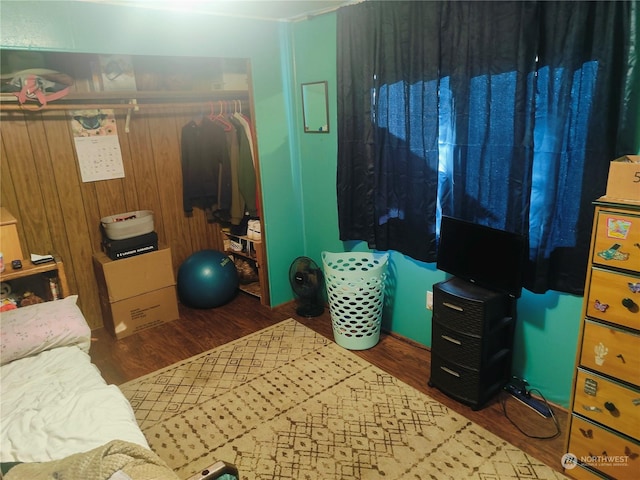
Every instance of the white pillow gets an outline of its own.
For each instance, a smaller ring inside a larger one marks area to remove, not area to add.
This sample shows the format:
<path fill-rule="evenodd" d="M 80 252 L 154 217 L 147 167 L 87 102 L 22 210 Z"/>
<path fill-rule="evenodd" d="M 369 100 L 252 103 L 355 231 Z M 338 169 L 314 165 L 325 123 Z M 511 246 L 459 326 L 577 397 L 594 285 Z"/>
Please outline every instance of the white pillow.
<path fill-rule="evenodd" d="M 53 348 L 69 345 L 77 345 L 88 353 L 91 341 L 91 331 L 82 313 L 76 304 L 77 294 L 60 300 L 41 303 L 20 308 L 0 313 L 0 365 Z"/>

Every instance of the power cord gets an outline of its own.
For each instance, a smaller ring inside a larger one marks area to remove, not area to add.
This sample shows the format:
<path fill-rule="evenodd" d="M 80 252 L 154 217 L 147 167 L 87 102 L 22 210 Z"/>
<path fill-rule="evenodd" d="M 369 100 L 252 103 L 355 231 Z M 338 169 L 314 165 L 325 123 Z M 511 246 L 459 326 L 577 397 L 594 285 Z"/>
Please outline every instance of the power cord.
<path fill-rule="evenodd" d="M 507 392 L 503 392 L 501 402 L 504 414 L 511 424 L 519 430 L 523 434 L 529 438 L 543 440 L 553 439 L 559 436 L 561 432 L 560 426 L 552 408 L 548 403 L 546 399 L 538 389 L 526 389 L 527 382 L 524 380 L 514 378 L 517 382 L 520 388 L 524 391 L 527 396 L 530 396 L 531 392 L 535 392 L 540 398 L 548 409 L 556 430 L 555 433 L 549 436 L 542 436 L 532 435 L 526 432 L 510 418 L 507 411 L 506 400 L 509 395 Z"/>

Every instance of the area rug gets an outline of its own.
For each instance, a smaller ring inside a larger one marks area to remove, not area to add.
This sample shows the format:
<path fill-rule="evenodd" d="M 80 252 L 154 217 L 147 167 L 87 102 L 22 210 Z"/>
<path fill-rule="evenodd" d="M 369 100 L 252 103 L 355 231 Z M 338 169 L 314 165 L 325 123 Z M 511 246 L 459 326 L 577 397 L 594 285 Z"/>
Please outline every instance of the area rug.
<path fill-rule="evenodd" d="M 235 463 L 244 479 L 328 480 L 333 479 L 454 479 L 471 478 L 487 480 L 510 479 L 558 479 L 566 477 L 426 395 L 418 391 L 294 320 L 290 319 L 260 331 L 120 386 L 132 404 L 138 421 L 152 449 L 182 477 L 186 478 L 218 460 Z"/>

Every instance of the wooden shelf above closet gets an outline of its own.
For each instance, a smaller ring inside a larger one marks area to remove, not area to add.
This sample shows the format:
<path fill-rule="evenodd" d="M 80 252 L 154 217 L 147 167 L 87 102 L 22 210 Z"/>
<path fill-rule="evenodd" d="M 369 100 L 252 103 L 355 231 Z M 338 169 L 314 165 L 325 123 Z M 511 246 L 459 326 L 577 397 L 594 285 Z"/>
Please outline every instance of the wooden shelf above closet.
<path fill-rule="evenodd" d="M 68 94 L 61 98 L 47 103 L 44 110 L 61 110 L 105 108 L 122 109 L 173 107 L 188 107 L 210 102 L 227 102 L 226 108 L 233 108 L 233 101 L 244 111 L 250 111 L 250 67 L 247 59 L 187 57 L 159 57 L 128 55 L 119 56 L 62 52 L 43 52 L 2 50 L 3 71 L 12 71 L 27 68 L 46 68 L 61 72 L 73 81 Z M 0 93 L 0 111 L 18 111 L 41 110 L 39 102 L 29 101 L 21 106 L 13 93 Z M 113 78 L 109 76 L 109 64 L 105 65 L 105 61 L 115 57 L 122 68 Z M 126 83 L 116 85 L 114 78 L 119 80 L 127 76 Z M 10 64 L 12 58 L 19 68 Z"/>
<path fill-rule="evenodd" d="M 178 91 L 108 92 L 74 92 L 61 99 L 48 103 L 43 109 L 48 110 L 64 110 L 108 108 L 115 109 L 158 108 L 201 106 L 210 102 L 214 108 L 223 108 L 221 102 L 226 102 L 224 108 L 238 108 L 244 111 L 250 111 L 249 95 L 248 91 L 228 91 L 193 92 Z M 0 111 L 18 111 L 41 110 L 40 105 L 35 102 L 19 104 L 15 95 L 4 93 L 0 95 Z"/>
<path fill-rule="evenodd" d="M 109 92 L 105 91 L 99 92 L 73 92 L 56 102 L 65 102 L 94 101 L 98 99 L 106 101 L 127 101 L 131 99 L 144 100 L 168 100 L 186 99 L 191 100 L 199 99 L 207 101 L 210 99 L 221 100 L 231 100 L 234 98 L 240 98 L 248 96 L 248 91 L 238 90 L 213 90 L 211 91 L 120 91 Z M 0 102 L 17 102 L 17 98 L 12 93 L 2 93 L 0 96 Z"/>

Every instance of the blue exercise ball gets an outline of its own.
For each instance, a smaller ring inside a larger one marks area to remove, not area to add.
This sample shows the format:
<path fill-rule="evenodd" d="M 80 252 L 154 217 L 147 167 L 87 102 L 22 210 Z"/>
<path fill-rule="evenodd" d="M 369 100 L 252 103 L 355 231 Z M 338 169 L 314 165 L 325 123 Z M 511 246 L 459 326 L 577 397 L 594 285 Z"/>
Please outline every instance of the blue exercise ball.
<path fill-rule="evenodd" d="M 215 250 L 203 250 L 194 253 L 187 258 L 178 269 L 177 288 L 180 300 L 184 305 L 194 308 L 208 309 L 223 305 L 231 300 L 237 292 L 239 284 L 239 277 L 233 261 L 225 254 Z"/>

